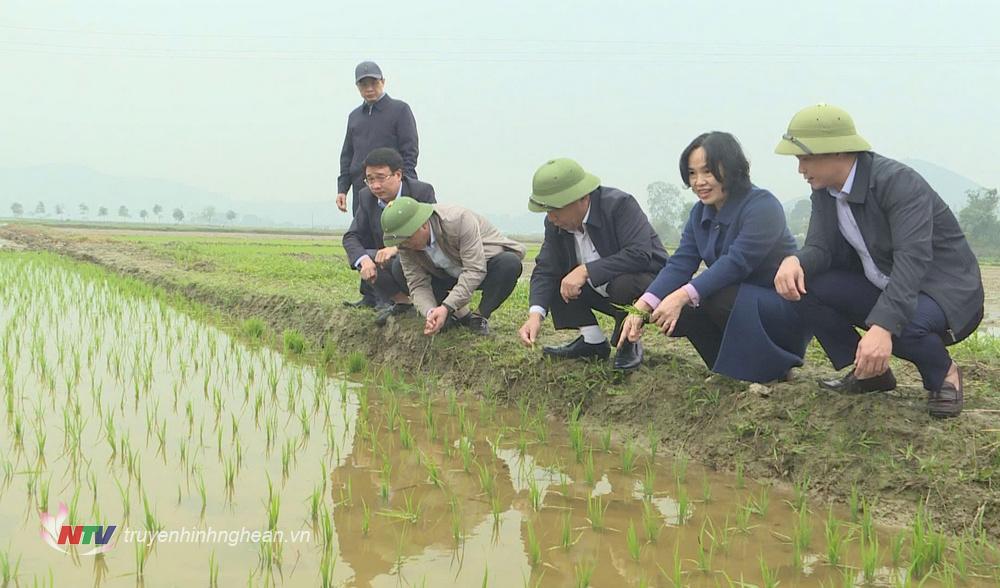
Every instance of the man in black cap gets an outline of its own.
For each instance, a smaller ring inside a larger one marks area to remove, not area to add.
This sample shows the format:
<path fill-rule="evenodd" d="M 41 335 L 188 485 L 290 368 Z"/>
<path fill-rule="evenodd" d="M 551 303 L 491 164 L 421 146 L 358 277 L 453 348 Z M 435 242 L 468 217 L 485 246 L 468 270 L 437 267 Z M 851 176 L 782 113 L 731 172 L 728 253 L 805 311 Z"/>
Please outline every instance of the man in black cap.
<path fill-rule="evenodd" d="M 349 188 L 353 189 L 352 215 L 356 215 L 364 182 L 364 162 L 369 153 L 376 148 L 385 147 L 394 148 L 403 158 L 402 175 L 411 179 L 417 179 L 418 138 L 415 120 L 408 103 L 392 98 L 385 93 L 385 80 L 378 65 L 370 60 L 357 65 L 355 72 L 356 84 L 364 102 L 350 113 L 344 142 L 340 158 L 340 172 L 338 180 L 336 203 L 341 212 L 347 212 L 347 192 Z M 376 306 L 376 296 L 370 284 L 362 281 L 360 288 L 362 299 L 348 305 L 353 306 Z"/>

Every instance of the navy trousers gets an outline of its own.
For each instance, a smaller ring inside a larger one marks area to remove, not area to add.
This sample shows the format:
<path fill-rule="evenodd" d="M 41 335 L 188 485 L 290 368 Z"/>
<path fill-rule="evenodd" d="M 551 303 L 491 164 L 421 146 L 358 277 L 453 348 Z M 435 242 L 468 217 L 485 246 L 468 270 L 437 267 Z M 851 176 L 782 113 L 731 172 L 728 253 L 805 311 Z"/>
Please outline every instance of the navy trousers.
<path fill-rule="evenodd" d="M 797 304 L 800 315 L 821 345 L 836 369 L 841 369 L 854 363 L 860 336 L 855 328 L 867 329 L 865 321 L 882 292 L 861 273 L 839 270 L 831 270 L 806 280 L 807 293 Z M 952 362 L 946 346 L 959 342 L 970 335 L 978 326 L 983 314 L 961 333 L 953 333 L 940 306 L 927 294 L 919 293 L 915 312 L 900 334 L 892 337 L 893 355 L 915 364 L 921 375 L 925 389 L 933 391 L 940 390 Z"/>

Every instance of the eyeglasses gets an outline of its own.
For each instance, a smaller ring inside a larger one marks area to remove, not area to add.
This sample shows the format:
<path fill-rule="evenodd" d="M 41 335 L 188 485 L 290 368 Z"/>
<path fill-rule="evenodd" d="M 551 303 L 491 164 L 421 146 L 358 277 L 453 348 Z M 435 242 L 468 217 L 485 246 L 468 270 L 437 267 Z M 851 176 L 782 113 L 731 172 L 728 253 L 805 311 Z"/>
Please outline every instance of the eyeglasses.
<path fill-rule="evenodd" d="M 389 178 L 395 175 L 395 173 L 386 175 L 384 174 L 373 175 L 369 175 L 364 178 L 364 182 L 369 185 L 373 183 L 381 184 L 382 183 Z"/>

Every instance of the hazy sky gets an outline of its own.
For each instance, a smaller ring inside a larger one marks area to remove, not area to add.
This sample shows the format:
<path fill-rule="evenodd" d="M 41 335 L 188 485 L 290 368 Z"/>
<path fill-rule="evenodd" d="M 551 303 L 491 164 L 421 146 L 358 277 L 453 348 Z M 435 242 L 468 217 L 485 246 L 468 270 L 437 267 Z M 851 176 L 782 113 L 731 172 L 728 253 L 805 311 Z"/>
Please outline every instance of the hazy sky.
<path fill-rule="evenodd" d="M 659 178 L 678 183 L 677 156 L 690 139 L 706 130 L 727 130 L 739 137 L 752 162 L 752 180 L 786 200 L 808 193 L 791 160 L 771 153 L 794 111 L 821 100 L 845 107 L 876 150 L 891 157 L 928 159 L 988 186 L 1000 186 L 997 143 L 1000 127 L 1000 2 L 709 2 L 509 1 L 501 3 L 451 2 L 279 2 L 254 0 L 0 1 L 0 167 L 55 163 L 86 165 L 108 174 L 168 178 L 223 193 L 240 200 L 332 201 L 347 113 L 361 102 L 353 83 L 353 65 L 374 58 L 386 73 L 388 93 L 412 105 L 420 135 L 419 176 L 435 184 L 440 200 L 463 203 L 486 212 L 523 212 L 535 168 L 550 157 L 573 156 L 604 181 L 645 199 L 646 185 Z"/>

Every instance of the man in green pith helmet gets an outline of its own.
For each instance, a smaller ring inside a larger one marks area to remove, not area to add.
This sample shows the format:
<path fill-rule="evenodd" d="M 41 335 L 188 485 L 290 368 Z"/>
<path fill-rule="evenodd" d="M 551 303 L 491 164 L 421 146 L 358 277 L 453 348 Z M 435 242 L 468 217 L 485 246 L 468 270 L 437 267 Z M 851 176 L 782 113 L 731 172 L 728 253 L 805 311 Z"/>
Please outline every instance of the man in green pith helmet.
<path fill-rule="evenodd" d="M 560 158 L 545 163 L 534 174 L 528 208 L 534 212 L 546 212 L 545 235 L 531 278 L 529 315 L 519 332 L 522 343 L 531 347 L 536 342 L 542 321 L 550 311 L 556 329 L 578 328 L 580 336 L 565 345 L 543 347 L 543 354 L 559 358 L 609 358 L 610 346 L 594 315 L 594 310 L 616 318 L 611 344 L 616 344 L 626 312 L 616 307 L 630 305 L 643 293 L 666 262 L 668 256 L 658 236 L 634 197 L 618 189 L 602 186 L 598 177 L 585 171 L 580 164 L 569 158 Z M 614 367 L 625 370 L 639 367 L 643 356 L 641 342 L 626 342 L 616 355 Z"/>
<path fill-rule="evenodd" d="M 775 277 L 775 289 L 784 298 L 795 301 L 804 323 L 812 330 L 836 369 L 855 365 L 844 377 L 819 382 L 822 388 L 845 393 L 862 393 L 893 390 L 897 384 L 888 364 L 891 354 L 916 364 L 927 392 L 929 415 L 940 418 L 959 416 L 963 407 L 962 373 L 945 348 L 970 336 L 983 318 L 984 292 L 978 263 L 951 209 L 917 172 L 898 162 L 873 152 L 868 142 L 857 131 L 850 114 L 834 105 L 821 104 L 803 109 L 793 117 L 775 152 L 798 157 L 798 169 L 813 190 L 811 216 L 804 247 L 783 261 Z M 861 337 L 855 327 L 867 331 Z"/>
<path fill-rule="evenodd" d="M 382 213 L 381 220 L 385 245 L 398 246 L 401 264 L 413 303 L 425 321 L 424 335 L 433 335 L 454 324 L 463 325 L 481 336 L 490 334 L 488 321 L 491 315 L 511 294 L 522 271 L 522 260 L 525 253 L 524 246 L 504 236 L 485 218 L 463 207 L 455 205 L 421 203 L 409 197 L 400 197 L 388 204 Z M 478 310 L 474 312 L 468 306 L 476 289 L 483 292 Z"/>

